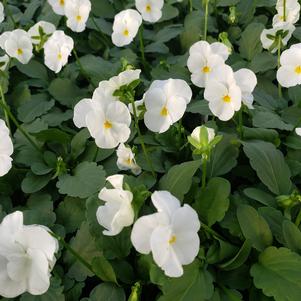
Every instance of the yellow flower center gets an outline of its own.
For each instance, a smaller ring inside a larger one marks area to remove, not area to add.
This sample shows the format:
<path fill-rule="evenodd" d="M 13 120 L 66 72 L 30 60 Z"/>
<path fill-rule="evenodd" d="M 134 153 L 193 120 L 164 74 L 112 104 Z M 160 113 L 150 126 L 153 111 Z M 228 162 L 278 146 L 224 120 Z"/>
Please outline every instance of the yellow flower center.
<path fill-rule="evenodd" d="M 132 159 L 130 157 L 125 160 L 126 164 L 131 165 L 132 163 Z"/>
<path fill-rule="evenodd" d="M 211 72 L 211 68 L 208 66 L 204 66 L 202 70 L 204 72 L 202 73 L 207 73 Z"/>
<path fill-rule="evenodd" d="M 162 116 L 166 117 L 168 114 L 168 108 L 167 110 L 166 106 L 164 106 L 161 111 L 160 114 Z"/>
<path fill-rule="evenodd" d="M 62 54 L 60 53 L 59 52 L 57 56 L 58 60 L 62 60 Z"/>
<path fill-rule="evenodd" d="M 76 16 L 76 21 L 79 22 L 82 20 L 82 17 L 79 15 Z"/>
<path fill-rule="evenodd" d="M 66 5 L 65 4 L 65 1 L 63 0 L 59 0 L 59 4 L 62 6 Z"/>
<path fill-rule="evenodd" d="M 105 129 L 111 129 L 112 128 L 112 124 L 107 120 L 106 120 L 103 126 L 104 126 Z"/>
<path fill-rule="evenodd" d="M 231 97 L 229 95 L 225 95 L 223 98 L 223 101 L 227 103 L 230 103 L 231 101 Z"/>
<path fill-rule="evenodd" d="M 17 54 L 20 55 L 24 54 L 23 53 L 23 50 L 20 48 L 17 49 Z"/>
<path fill-rule="evenodd" d="M 299 75 L 301 74 L 301 66 L 300 65 L 295 68 L 295 73 Z"/>
<path fill-rule="evenodd" d="M 152 10 L 152 9 L 150 4 L 149 3 L 146 7 L 146 12 L 150 13 Z"/>
<path fill-rule="evenodd" d="M 123 33 L 124 36 L 129 36 L 129 32 L 128 29 L 125 29 Z"/>
<path fill-rule="evenodd" d="M 175 243 L 177 239 L 175 235 L 174 235 L 169 239 L 168 243 L 170 244 L 174 244 Z"/>

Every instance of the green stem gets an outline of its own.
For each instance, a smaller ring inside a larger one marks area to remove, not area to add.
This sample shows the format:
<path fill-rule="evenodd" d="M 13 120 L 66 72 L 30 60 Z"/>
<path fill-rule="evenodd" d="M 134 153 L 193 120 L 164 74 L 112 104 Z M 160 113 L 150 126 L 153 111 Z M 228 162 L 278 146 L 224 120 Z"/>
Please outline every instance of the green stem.
<path fill-rule="evenodd" d="M 281 49 L 282 43 L 281 36 L 278 36 L 278 60 L 277 58 L 278 66 L 278 71 L 280 67 L 281 66 L 280 59 L 281 53 Z M 279 98 L 282 98 L 282 88 L 279 82 L 278 83 L 278 94 Z"/>
<path fill-rule="evenodd" d="M 283 21 L 286 22 L 286 0 L 283 0 Z"/>
<path fill-rule="evenodd" d="M 2 88 L 2 86 L 0 86 L 0 93 L 2 105 L 5 107 L 7 107 L 7 105 L 4 95 Z M 10 132 L 11 132 L 11 128 L 8 114 L 7 113 L 5 109 L 4 111 L 5 119 L 7 127 L 8 127 Z"/>
<path fill-rule="evenodd" d="M 201 225 L 201 229 L 202 228 L 209 234 L 215 238 L 219 240 L 221 240 L 225 241 L 225 239 L 219 234 L 208 226 L 206 224 L 202 223 Z"/>
<path fill-rule="evenodd" d="M 134 100 L 134 98 L 131 94 L 131 96 L 129 96 L 133 111 L 135 125 L 139 138 L 143 151 L 145 158 L 151 170 L 151 172 L 154 178 L 156 178 L 156 177 L 151 159 L 149 157 L 147 149 L 145 145 L 143 137 L 140 130 L 139 124 L 139 120 L 138 118 Z"/>
<path fill-rule="evenodd" d="M 19 123 L 12 113 L 11 113 L 10 109 L 6 103 L 5 98 L 2 87 L 0 84 L 0 94 L 2 101 L 0 102 L 0 106 L 1 106 L 5 114 L 7 114 L 8 118 L 13 122 L 18 129 L 31 144 L 37 151 L 41 152 L 41 150 L 40 148 L 29 134 Z"/>
<path fill-rule="evenodd" d="M 206 187 L 207 170 L 207 159 L 204 159 L 203 157 L 202 168 L 202 189 L 203 191 Z"/>
<path fill-rule="evenodd" d="M 206 42 L 207 38 L 208 24 L 208 18 L 209 2 L 211 0 L 205 0 L 205 17 L 204 32 L 204 39 Z"/>
<path fill-rule="evenodd" d="M 90 77 L 87 73 L 82 64 L 75 49 L 73 49 L 73 53 L 75 57 L 76 61 L 81 73 L 86 79 L 89 83 L 90 82 L 94 89 L 97 88 L 97 84 L 96 86 Z"/>
<path fill-rule="evenodd" d="M 301 222 L 301 209 L 300 209 L 295 221 L 295 224 L 298 228 Z"/>
<path fill-rule="evenodd" d="M 62 237 L 54 233 L 49 231 L 50 236 L 51 235 L 58 240 L 58 242 L 62 244 L 64 248 L 70 252 L 77 260 L 96 276 L 97 276 L 93 270 L 92 266 L 79 254 L 68 244 L 65 241 Z"/>
<path fill-rule="evenodd" d="M 142 61 L 144 67 L 146 68 L 147 65 L 145 57 L 145 51 L 143 39 L 143 27 L 142 24 L 139 30 L 139 37 L 140 49 Z"/>
<path fill-rule="evenodd" d="M 192 12 L 193 10 L 193 5 L 192 0 L 189 0 L 189 11 Z"/>
<path fill-rule="evenodd" d="M 243 139 L 244 134 L 243 131 L 243 107 L 242 107 L 239 112 L 238 115 L 239 119 L 238 132 L 239 130 L 240 139 Z"/>

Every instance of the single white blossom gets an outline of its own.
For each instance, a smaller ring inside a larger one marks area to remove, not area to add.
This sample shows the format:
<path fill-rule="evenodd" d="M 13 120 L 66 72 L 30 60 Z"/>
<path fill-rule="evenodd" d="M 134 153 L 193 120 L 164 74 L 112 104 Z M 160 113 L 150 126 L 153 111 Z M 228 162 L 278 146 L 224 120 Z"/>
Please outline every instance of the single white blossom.
<path fill-rule="evenodd" d="M 60 72 L 63 66 L 64 66 L 68 63 L 68 59 L 72 51 L 74 46 L 74 42 L 72 38 L 68 36 L 62 31 L 59 30 L 54 32 L 50 38 L 47 41 L 44 46 L 45 60 L 45 65 L 50 69 L 56 73 Z"/>
<path fill-rule="evenodd" d="M 115 148 L 119 143 L 123 143 L 127 141 L 130 135 L 130 130 L 131 118 L 130 113 L 126 105 L 118 100 L 114 101 L 103 99 L 83 99 L 74 107 L 74 123 L 78 128 L 87 127 L 91 135 L 95 140 L 96 145 L 101 148 L 110 149 Z"/>
<path fill-rule="evenodd" d="M 153 214 L 141 217 L 135 222 L 131 235 L 131 240 L 136 250 L 143 254 L 149 254 L 151 251 L 155 262 L 165 273 L 168 277 L 179 277 L 183 275 L 183 265 L 187 265 L 193 262 L 199 251 L 200 241 L 198 236 L 198 232 L 200 228 L 200 222 L 197 213 L 187 204 L 181 207 L 179 200 L 167 191 L 157 191 L 152 194 L 152 201 L 158 212 Z"/>
<path fill-rule="evenodd" d="M 277 74 L 277 79 L 281 86 L 286 87 L 286 88 L 295 86 L 301 84 L 301 43 L 298 44 L 294 45 L 290 48 L 291 49 L 286 50 L 281 54 L 280 61 L 281 67 L 278 69 Z"/>
<path fill-rule="evenodd" d="M 59 15 L 64 15 L 65 13 L 65 6 L 66 2 L 68 2 L 71 0 L 48 0 L 48 2 L 52 8 L 55 13 Z"/>
<path fill-rule="evenodd" d="M 4 11 L 4 7 L 1 1 L 0 4 L 0 23 L 2 23 L 4 21 L 5 17 Z"/>
<path fill-rule="evenodd" d="M 23 225 L 23 212 L 17 211 L 6 216 L 0 225 L 0 295 L 6 298 L 14 298 L 28 291 L 31 295 L 42 295 L 48 290 L 50 283 L 50 273 L 56 261 L 55 254 L 58 250 L 58 242 L 48 232 L 46 227 L 38 225 Z"/>
<path fill-rule="evenodd" d="M 143 20 L 147 21 L 151 23 L 154 23 L 160 20 L 162 16 L 162 11 L 164 4 L 164 0 L 137 0 L 135 1 L 136 9 L 141 13 Z"/>
<path fill-rule="evenodd" d="M 215 137 L 215 130 L 211 128 L 209 128 L 205 126 L 197 126 L 193 131 L 191 135 L 191 136 L 199 145 L 201 142 L 201 129 L 204 128 L 207 130 L 208 141 L 206 141 L 206 144 L 209 144 Z"/>
<path fill-rule="evenodd" d="M 134 70 L 126 70 L 106 81 L 102 81 L 99 83 L 99 87 L 95 90 L 93 95 L 93 99 L 99 99 L 99 100 L 103 99 L 110 100 L 115 101 L 113 100 L 118 100 L 118 97 L 113 95 L 115 91 L 119 90 L 122 86 L 125 86 L 130 84 L 134 81 L 139 79 L 141 71 L 140 69 L 136 69 Z"/>
<path fill-rule="evenodd" d="M 28 33 L 31 38 L 32 44 L 36 45 L 40 44 L 41 40 L 40 33 L 40 28 L 43 30 L 44 34 L 49 35 L 51 35 L 56 29 L 56 27 L 51 23 L 44 21 L 40 21 L 37 23 L 28 30 Z"/>
<path fill-rule="evenodd" d="M 193 84 L 199 87 L 204 88 L 206 85 L 206 83 L 212 73 L 218 67 L 224 65 L 225 61 L 227 60 L 230 53 L 228 47 L 222 43 L 216 42 L 210 45 L 207 41 L 199 41 L 191 46 L 189 53 L 189 57 L 187 63 L 188 68 L 191 73 L 191 80 Z"/>
<path fill-rule="evenodd" d="M 295 130 L 297 135 L 301 136 L 301 127 L 297 128 Z"/>
<path fill-rule="evenodd" d="M 254 72 L 249 69 L 243 68 L 234 73 L 234 77 L 236 81 L 237 84 L 241 90 L 242 96 L 242 101 L 249 109 L 253 109 L 253 103 L 254 99 L 253 94 L 252 94 L 257 84 L 257 78 Z"/>
<path fill-rule="evenodd" d="M 187 105 L 191 100 L 192 96 L 192 92 L 190 87 L 184 80 L 176 79 L 170 79 L 168 80 L 157 80 L 152 83 L 149 89 L 144 96 L 144 101 L 146 109 L 146 112 L 144 116 L 144 121 L 147 128 L 154 132 L 162 133 L 167 131 L 170 127 L 173 124 L 182 118 L 186 110 Z"/>
<path fill-rule="evenodd" d="M 91 9 L 91 4 L 90 0 L 68 0 L 65 6 L 65 14 L 67 18 L 67 26 L 72 30 L 76 32 L 81 32 L 85 30 L 87 20 L 88 20 Z"/>
<path fill-rule="evenodd" d="M 122 11 L 116 15 L 114 21 L 113 26 L 112 41 L 115 46 L 120 47 L 130 44 L 133 40 L 137 34 L 140 26 L 142 23 L 142 18 L 140 14 L 135 10 L 131 9 L 127 9 L 127 10 Z"/>
<path fill-rule="evenodd" d="M 264 29 L 262 32 L 260 37 L 263 48 L 268 50 L 272 53 L 274 53 L 277 51 L 278 47 L 277 38 L 278 40 L 277 33 L 279 34 L 279 32 L 285 33 L 285 37 L 281 39 L 282 46 L 288 45 L 287 44 L 292 35 L 295 30 L 295 26 L 293 24 L 286 22 L 281 22 L 274 25 L 273 28 L 269 29 Z"/>
<path fill-rule="evenodd" d="M 105 202 L 104 205 L 99 207 L 96 214 L 99 224 L 105 228 L 103 232 L 104 235 L 113 236 L 118 235 L 122 231 L 124 227 L 127 227 L 133 224 L 134 218 L 134 211 L 132 206 L 133 194 L 129 191 L 122 189 L 123 179 L 124 179 L 122 175 L 116 175 L 107 178 L 107 180 L 113 187 L 113 189 L 104 188 L 100 191 L 99 195 L 99 199 Z"/>
<path fill-rule="evenodd" d="M 300 5 L 298 1 L 299 0 L 285 0 L 286 11 L 287 10 L 300 10 Z M 279 13 L 283 12 L 284 2 L 284 0 L 278 0 L 276 4 L 276 9 L 278 13 Z"/>
<path fill-rule="evenodd" d="M 9 130 L 6 125 L 4 121 L 0 119 L 0 138 L 1 136 L 0 143 L 0 177 L 3 176 L 8 173 L 12 166 L 12 160 L 11 156 L 13 153 L 13 144 L 11 139 L 10 136 Z"/>
<path fill-rule="evenodd" d="M 10 32 L 6 32 L 1 35 L 0 40 L 0 45 L 2 49 L 4 49 L 9 56 L 15 58 L 23 64 L 27 64 L 29 62 L 33 55 L 33 48 L 30 36 L 27 32 L 21 29 L 17 29 Z"/>
<path fill-rule="evenodd" d="M 130 147 L 126 147 L 123 143 L 121 143 L 118 148 L 116 152 L 117 154 L 117 165 L 120 170 L 130 170 L 134 173 L 132 174 L 138 175 L 141 173 L 141 169 L 137 164 L 135 158 L 135 156 Z"/>
<path fill-rule="evenodd" d="M 2 71 L 5 71 L 8 65 L 10 59 L 8 55 L 3 55 L 5 56 L 1 56 L 0 59 L 0 64 L 2 64 L 0 67 L 1 72 Z"/>
<path fill-rule="evenodd" d="M 214 75 L 207 84 L 205 90 L 204 94 L 204 98 L 209 102 L 209 107 L 212 113 L 216 116 L 223 121 L 227 121 L 231 119 L 234 115 L 235 111 L 239 111 L 241 107 L 242 94 L 240 89 L 235 80 L 233 71 L 231 67 L 225 65 L 216 69 Z"/>

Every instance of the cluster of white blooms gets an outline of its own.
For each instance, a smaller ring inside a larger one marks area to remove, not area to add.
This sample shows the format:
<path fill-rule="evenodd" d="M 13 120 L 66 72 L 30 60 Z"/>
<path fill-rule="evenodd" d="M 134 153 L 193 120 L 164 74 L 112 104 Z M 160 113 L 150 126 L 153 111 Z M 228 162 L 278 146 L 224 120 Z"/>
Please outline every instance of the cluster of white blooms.
<path fill-rule="evenodd" d="M 9 57 L 14 58 L 21 62 L 23 64 L 27 64 L 33 56 L 33 45 L 40 45 L 44 48 L 45 60 L 45 64 L 48 68 L 57 73 L 61 71 L 62 67 L 67 64 L 69 55 L 70 56 L 74 46 L 73 39 L 60 30 L 56 30 L 55 26 L 49 22 L 41 21 L 30 28 L 28 32 L 21 29 L 17 29 L 12 31 L 8 31 L 1 34 L 0 39 L 0 47 L 6 52 Z M 9 59 L 6 55 L 0 59 L 0 60 L 5 62 L 4 66 L 1 66 L 2 71 L 5 68 Z"/>
<path fill-rule="evenodd" d="M 117 154 L 117 165 L 120 170 L 131 170 L 133 174 L 138 175 L 141 173 L 141 169 L 137 164 L 135 158 L 135 156 L 130 147 L 126 147 L 123 143 L 121 143 L 118 148 L 116 152 Z"/>
<path fill-rule="evenodd" d="M 117 47 L 122 47 L 127 45 L 131 43 L 136 36 L 142 23 L 142 20 L 152 23 L 157 22 L 162 16 L 162 11 L 164 4 L 164 0 L 136 0 L 135 2 L 137 10 L 131 9 L 127 9 L 122 11 L 115 15 L 113 26 L 112 41 Z"/>
<path fill-rule="evenodd" d="M 0 143 L 0 176 L 3 176 L 8 173 L 12 166 L 12 160 L 11 156 L 13 153 L 13 144 L 11 139 L 10 136 L 9 130 L 6 125 L 4 121 L 0 119 L 0 138 L 1 136 Z"/>
<path fill-rule="evenodd" d="M 229 54 L 229 50 L 224 44 L 217 42 L 210 44 L 205 41 L 200 41 L 191 46 L 187 63 L 188 68 L 192 74 L 191 77 L 193 84 L 199 87 L 205 88 L 204 97 L 209 103 L 209 108 L 213 114 L 223 121 L 229 120 L 234 116 L 235 112 L 240 110 L 242 102 L 249 108 L 252 109 L 253 97 L 252 93 L 257 84 L 257 78 L 253 71 L 244 68 L 234 72 L 230 66 L 226 65 L 225 61 L 228 59 Z"/>
<path fill-rule="evenodd" d="M 91 135 L 95 140 L 96 145 L 101 148 L 109 149 L 117 147 L 121 143 L 125 143 L 130 136 L 130 132 L 131 116 L 128 107 L 123 103 L 114 94 L 118 89 L 131 83 L 139 78 L 141 70 L 127 70 L 123 72 L 107 81 L 100 82 L 99 87 L 94 92 L 92 99 L 83 99 L 74 107 L 74 116 L 73 120 L 75 125 L 79 128 L 87 127 Z"/>
<path fill-rule="evenodd" d="M 63 15 L 67 17 L 67 26 L 73 31 L 77 32 L 81 32 L 85 30 L 87 21 L 91 10 L 91 4 L 90 0 L 48 0 L 48 2 L 51 6 L 54 12 L 59 15 Z"/>
<path fill-rule="evenodd" d="M 39 295 L 43 294 L 48 290 L 50 283 L 50 273 L 53 268 L 56 261 L 55 254 L 58 250 L 58 241 L 48 233 L 49 229 L 44 226 L 36 225 L 23 225 L 23 213 L 18 211 L 6 216 L 0 225 L 0 295 L 6 298 L 14 298 L 28 291 L 31 295 Z"/>
<path fill-rule="evenodd" d="M 100 191 L 99 195 L 99 199 L 105 202 L 105 205 L 99 207 L 96 214 L 99 224 L 105 228 L 103 232 L 104 235 L 113 236 L 118 235 L 124 228 L 132 225 L 134 221 L 134 211 L 132 206 L 133 194 L 129 191 L 123 189 L 124 175 L 115 175 L 107 178 L 106 180 L 112 185 L 113 189 L 104 188 Z"/>
<path fill-rule="evenodd" d="M 281 47 L 287 45 L 287 43 L 291 37 L 296 28 L 295 28 L 294 24 L 299 20 L 300 14 L 300 5 L 298 0 L 278 0 L 276 6 L 277 13 L 273 19 L 273 27 L 270 29 L 264 29 L 260 37 L 262 42 L 263 48 L 267 49 L 273 53 L 275 53 L 280 44 Z"/>
<path fill-rule="evenodd" d="M 193 262 L 199 251 L 200 240 L 198 234 L 200 227 L 200 222 L 196 211 L 186 204 L 181 208 L 180 201 L 167 191 L 157 191 L 152 194 L 152 201 L 158 212 L 150 215 L 140 217 L 134 224 L 131 236 L 131 240 L 136 250 L 143 254 L 149 254 L 151 251 L 154 260 L 159 267 L 163 269 L 166 275 L 172 277 L 179 277 L 183 275 L 183 265 L 187 265 Z"/>

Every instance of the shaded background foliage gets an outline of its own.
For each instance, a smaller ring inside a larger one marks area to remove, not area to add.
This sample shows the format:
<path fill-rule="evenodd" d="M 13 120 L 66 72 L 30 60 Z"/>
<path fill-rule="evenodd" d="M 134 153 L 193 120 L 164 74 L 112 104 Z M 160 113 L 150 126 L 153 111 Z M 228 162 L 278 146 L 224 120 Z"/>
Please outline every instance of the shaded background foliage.
<path fill-rule="evenodd" d="M 202 38 L 204 19 L 203 4 L 198 0 L 192 1 L 193 11 L 189 12 L 189 1 L 166 1 L 162 19 L 154 25 L 144 24 L 145 55 L 147 63 L 143 66 L 138 38 L 128 47 L 120 49 L 113 47 L 110 38 L 113 16 L 134 1 L 92 0 L 92 10 L 86 31 L 79 35 L 66 28 L 63 18 L 54 14 L 45 0 L 21 1 L 10 0 L 9 9 L 20 26 L 27 29 L 40 19 L 51 22 L 74 38 L 76 49 L 87 74 L 83 75 L 74 58 L 57 76 L 44 67 L 42 54 L 38 54 L 26 65 L 15 63 L 7 78 L 1 76 L 1 83 L 7 95 L 7 102 L 18 119 L 43 149 L 42 154 L 33 148 L 18 131 L 14 131 L 14 167 L 8 175 L 0 179 L 0 217 L 20 208 L 24 213 L 26 223 L 44 224 L 65 238 L 92 266 L 99 278 L 94 276 L 62 248 L 53 273 L 51 288 L 45 295 L 36 297 L 26 294 L 18 299 L 22 301 L 79 300 L 87 301 L 102 300 L 123 301 L 130 297 L 134 301 L 134 293 L 141 290 L 141 300 L 180 301 L 256 300 L 299 301 L 301 293 L 301 266 L 300 197 L 298 193 L 301 177 L 301 139 L 292 132 L 301 121 L 301 87 L 286 89 L 283 98 L 279 99 L 275 82 L 276 57 L 262 49 L 259 37 L 263 27 L 270 26 L 276 0 L 211 0 L 209 8 L 209 41 L 216 41 L 223 31 L 235 49 L 228 62 L 236 70 L 243 67 L 251 68 L 259 78 L 255 93 L 255 110 L 244 112 L 244 137 L 240 139 L 236 127 L 236 119 L 227 123 L 214 120 L 199 88 L 194 88 L 194 97 L 181 124 L 174 126 L 166 133 L 159 135 L 142 130 L 159 180 L 153 180 L 141 151 L 137 157 L 138 164 L 146 171 L 136 178 L 127 175 L 126 181 L 133 190 L 135 199 L 145 204 L 141 210 L 145 213 L 151 212 L 146 190 L 167 189 L 182 201 L 194 205 L 204 225 L 200 231 L 201 247 L 197 260 L 185 268 L 185 275 L 179 279 L 167 279 L 149 256 L 137 256 L 130 243 L 130 229 L 126 229 L 116 237 L 104 237 L 96 219 L 95 212 L 100 203 L 96 194 L 104 185 L 106 176 L 118 173 L 115 150 L 98 150 L 86 129 L 79 131 L 75 129 L 72 120 L 74 105 L 81 99 L 90 96 L 98 82 L 114 76 L 127 64 L 143 69 L 142 84 L 138 87 L 138 100 L 153 79 L 181 78 L 190 83 L 190 75 L 186 67 L 189 46 Z M 208 126 L 215 128 L 224 138 L 215 149 L 208 167 L 208 186 L 201 194 L 199 186 L 200 181 L 199 158 L 193 156 L 185 138 L 194 128 L 202 123 L 205 115 L 209 116 Z M 301 29 L 298 25 L 290 44 L 301 41 Z M 11 19 L 1 24 L 1 31 L 14 29 Z M 141 149 L 133 128 L 131 142 Z"/>

